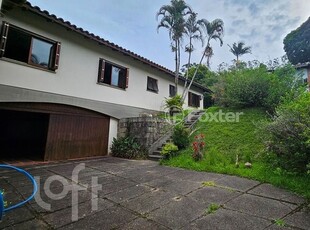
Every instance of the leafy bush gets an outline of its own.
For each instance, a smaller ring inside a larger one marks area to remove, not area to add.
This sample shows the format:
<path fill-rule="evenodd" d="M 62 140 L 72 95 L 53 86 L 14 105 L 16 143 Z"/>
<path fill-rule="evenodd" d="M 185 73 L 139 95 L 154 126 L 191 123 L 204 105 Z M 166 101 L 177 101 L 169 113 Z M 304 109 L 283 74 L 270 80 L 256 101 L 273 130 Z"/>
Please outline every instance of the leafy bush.
<path fill-rule="evenodd" d="M 177 151 L 178 151 L 178 147 L 175 144 L 171 143 L 166 143 L 163 148 L 161 152 L 161 155 L 165 157 L 166 158 L 170 158 L 170 156 L 174 156 Z"/>
<path fill-rule="evenodd" d="M 266 144 L 270 153 L 270 160 L 277 166 L 289 171 L 299 173 L 307 173 L 307 166 L 310 162 L 310 95 L 308 92 L 304 92 L 292 101 L 287 100 L 276 109 L 276 113 L 271 122 L 264 127 L 264 129 L 267 133 L 266 140 Z"/>
<path fill-rule="evenodd" d="M 270 111 L 273 112 L 276 106 L 280 103 L 281 99 L 286 93 L 299 87 L 301 83 L 296 80 L 295 70 L 292 66 L 288 65 L 276 68 L 273 73 L 267 71 L 266 66 L 260 65 L 259 67 L 253 68 L 246 68 L 224 72 L 220 75 L 219 80 L 214 86 L 214 99 L 216 103 L 221 106 L 232 107 L 264 107 Z"/>
<path fill-rule="evenodd" d="M 185 128 L 183 124 L 178 124 L 180 125 L 176 125 L 174 128 L 172 136 L 173 143 L 177 146 L 178 146 L 178 149 L 184 149 L 189 146 L 190 141 L 189 138 L 190 133 L 189 129 Z"/>
<path fill-rule="evenodd" d="M 113 140 L 111 150 L 112 156 L 124 158 L 133 159 L 142 159 L 146 158 L 147 154 L 147 153 L 146 149 L 142 146 L 133 138 L 129 136 L 125 136 L 127 137 L 113 138 Z"/>
<path fill-rule="evenodd" d="M 168 98 L 165 99 L 165 108 L 169 109 L 170 113 L 170 115 L 173 115 L 173 112 L 178 112 L 182 111 L 182 107 L 184 103 L 183 101 L 182 103 L 182 99 L 181 95 L 175 95 L 174 97 Z"/>

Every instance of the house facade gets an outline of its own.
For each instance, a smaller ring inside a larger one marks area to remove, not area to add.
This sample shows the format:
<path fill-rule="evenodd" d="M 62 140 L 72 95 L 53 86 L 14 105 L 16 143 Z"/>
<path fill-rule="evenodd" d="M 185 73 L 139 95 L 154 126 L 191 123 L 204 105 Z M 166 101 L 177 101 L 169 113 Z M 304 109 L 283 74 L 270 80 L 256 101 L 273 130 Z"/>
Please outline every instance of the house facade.
<path fill-rule="evenodd" d="M 20 5 L 12 4 L 12 1 L 2 0 L 0 23 L 1 27 L 0 54 L 0 102 L 1 152 L 0 159 L 10 155 L 21 156 L 30 153 L 43 160 L 56 160 L 107 155 L 113 139 L 117 134 L 118 119 L 130 117 L 136 117 L 143 113 L 151 113 L 163 110 L 163 100 L 174 94 L 174 77 L 173 72 L 153 62 L 84 30 L 66 21 L 27 3 Z M 203 108 L 203 94 L 207 89 L 195 83 L 191 88 L 185 102 L 187 107 Z M 182 93 L 185 80 L 181 76 L 178 94 Z"/>
<path fill-rule="evenodd" d="M 297 71 L 298 76 L 300 76 L 306 84 L 307 83 L 308 83 L 308 87 L 310 90 L 310 62 L 308 62 L 304 63 L 295 65 L 295 67 Z"/>

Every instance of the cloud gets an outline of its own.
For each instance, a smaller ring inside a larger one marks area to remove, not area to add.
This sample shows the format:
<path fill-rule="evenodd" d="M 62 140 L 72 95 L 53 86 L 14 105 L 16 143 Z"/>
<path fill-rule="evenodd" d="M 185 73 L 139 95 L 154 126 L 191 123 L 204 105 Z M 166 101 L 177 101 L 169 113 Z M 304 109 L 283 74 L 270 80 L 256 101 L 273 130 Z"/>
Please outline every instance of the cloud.
<path fill-rule="evenodd" d="M 253 16 L 255 16 L 259 13 L 261 9 L 254 3 L 251 3 L 248 8 L 250 12 Z"/>
<path fill-rule="evenodd" d="M 158 0 L 154 1 L 136 0 L 115 0 L 111 1 L 89 0 L 85 1 L 81 0 L 74 0 L 74 7 L 72 7 L 73 0 L 61 1 L 29 0 L 32 4 L 36 5 L 85 29 L 100 36 L 169 68 L 174 70 L 174 59 L 170 47 L 170 42 L 167 30 L 162 30 L 157 34 L 156 29 L 157 23 L 155 15 L 158 10 L 162 5 L 170 4 L 170 0 Z M 275 1 L 265 0 L 187 0 L 186 1 L 198 14 L 198 18 L 204 18 L 211 21 L 217 18 L 223 19 L 225 32 L 224 39 L 225 44 L 231 44 L 240 40 L 244 41 L 247 46 L 252 46 L 252 54 L 242 56 L 242 60 L 246 61 L 254 58 L 264 62 L 269 58 L 281 57 L 284 53 L 283 46 L 283 39 L 286 34 L 295 29 L 304 21 L 309 17 L 310 0 L 279 0 Z M 234 57 L 229 51 L 227 45 L 220 47 L 218 42 L 212 40 L 212 46 L 214 51 L 214 55 L 211 60 L 213 69 L 216 69 L 217 65 L 223 62 L 229 63 Z M 202 49 L 201 45 L 197 43 L 193 55 L 193 61 L 198 62 L 202 53 Z M 182 64 L 186 63 L 187 54 L 182 53 Z M 185 36 L 183 46 L 188 42 Z"/>
<path fill-rule="evenodd" d="M 239 37 L 244 40 L 251 40 L 257 38 L 258 34 L 259 35 L 261 34 L 256 30 L 258 29 L 255 28 L 251 29 L 250 33 L 246 34 L 240 34 Z"/>
<path fill-rule="evenodd" d="M 242 26 L 240 25 L 244 26 L 246 24 L 246 20 L 244 19 L 239 19 L 232 21 L 232 23 L 231 24 L 235 27 Z"/>

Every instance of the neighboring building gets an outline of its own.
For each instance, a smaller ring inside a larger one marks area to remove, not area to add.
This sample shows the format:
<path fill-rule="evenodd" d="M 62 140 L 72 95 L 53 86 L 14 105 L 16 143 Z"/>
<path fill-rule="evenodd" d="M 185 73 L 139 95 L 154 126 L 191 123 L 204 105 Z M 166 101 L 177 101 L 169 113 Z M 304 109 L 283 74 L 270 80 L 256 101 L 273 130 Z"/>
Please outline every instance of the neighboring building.
<path fill-rule="evenodd" d="M 0 146 L 1 158 L 13 155 L 34 153 L 35 157 L 46 160 L 52 160 L 107 155 L 113 138 L 117 135 L 118 119 L 138 116 L 142 113 L 149 113 L 162 110 L 164 99 L 174 94 L 174 73 L 163 67 L 130 51 L 116 45 L 49 13 L 27 3 L 17 6 L 10 1 L 3 0 L 0 20 L 1 26 L 0 49 Z M 207 89 L 195 83 L 192 87 L 186 99 L 188 107 L 203 108 L 203 94 Z M 184 78 L 180 78 L 179 93 L 183 92 Z"/>
<path fill-rule="evenodd" d="M 304 63 L 295 65 L 296 71 L 297 69 L 297 73 L 300 77 L 301 76 L 305 83 L 308 83 L 309 87 L 310 90 L 310 62 L 308 62 Z"/>

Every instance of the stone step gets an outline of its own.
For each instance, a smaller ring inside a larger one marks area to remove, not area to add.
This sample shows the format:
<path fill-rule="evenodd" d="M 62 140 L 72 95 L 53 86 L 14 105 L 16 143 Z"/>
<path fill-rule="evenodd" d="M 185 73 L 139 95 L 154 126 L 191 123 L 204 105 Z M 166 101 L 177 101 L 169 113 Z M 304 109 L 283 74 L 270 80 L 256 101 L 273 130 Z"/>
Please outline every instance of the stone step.
<path fill-rule="evenodd" d="M 163 156 L 150 154 L 148 157 L 149 161 L 150 160 L 158 161 L 163 158 Z"/>
<path fill-rule="evenodd" d="M 161 151 L 155 151 L 151 154 L 156 155 L 161 155 Z"/>

